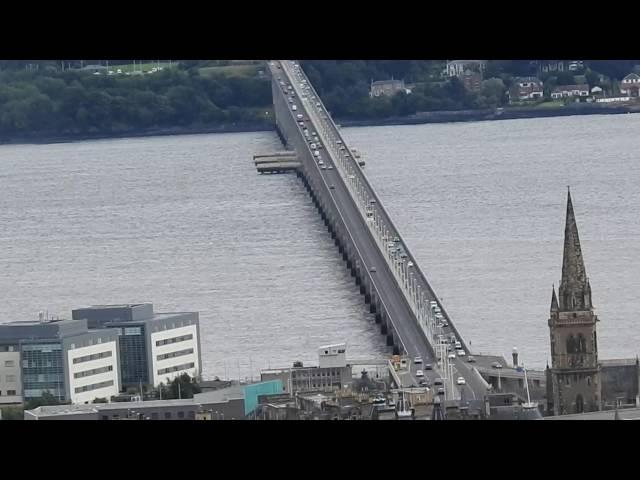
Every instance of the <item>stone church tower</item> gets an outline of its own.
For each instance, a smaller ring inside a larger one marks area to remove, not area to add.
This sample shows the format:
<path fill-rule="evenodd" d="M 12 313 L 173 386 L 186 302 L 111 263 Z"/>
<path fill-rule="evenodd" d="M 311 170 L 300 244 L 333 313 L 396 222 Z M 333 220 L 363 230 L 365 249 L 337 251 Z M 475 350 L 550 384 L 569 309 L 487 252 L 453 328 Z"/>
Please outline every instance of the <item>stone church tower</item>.
<path fill-rule="evenodd" d="M 597 349 L 596 323 L 598 319 L 593 310 L 590 284 L 586 272 L 580 245 L 570 192 L 568 192 L 562 272 L 562 277 L 557 296 L 553 287 L 549 321 L 552 365 L 547 378 L 551 380 L 548 391 L 548 410 L 554 415 L 578 413 L 600 410 L 601 402 L 601 383 Z"/>

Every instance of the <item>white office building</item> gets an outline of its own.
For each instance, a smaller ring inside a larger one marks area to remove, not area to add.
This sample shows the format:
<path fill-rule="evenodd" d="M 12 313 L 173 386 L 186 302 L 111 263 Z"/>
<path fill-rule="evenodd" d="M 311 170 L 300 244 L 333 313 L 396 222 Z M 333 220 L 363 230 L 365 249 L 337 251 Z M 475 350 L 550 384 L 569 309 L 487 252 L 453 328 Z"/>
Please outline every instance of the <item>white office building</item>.
<path fill-rule="evenodd" d="M 199 377 L 201 373 L 201 359 L 199 325 L 199 316 L 197 312 L 155 313 L 152 303 L 113 305 L 95 306 L 73 310 L 72 314 L 74 319 L 86 319 L 90 329 L 116 328 L 118 335 L 121 380 L 123 387 L 139 387 L 140 384 L 157 386 L 161 383 L 166 383 L 185 373 L 193 377 Z"/>

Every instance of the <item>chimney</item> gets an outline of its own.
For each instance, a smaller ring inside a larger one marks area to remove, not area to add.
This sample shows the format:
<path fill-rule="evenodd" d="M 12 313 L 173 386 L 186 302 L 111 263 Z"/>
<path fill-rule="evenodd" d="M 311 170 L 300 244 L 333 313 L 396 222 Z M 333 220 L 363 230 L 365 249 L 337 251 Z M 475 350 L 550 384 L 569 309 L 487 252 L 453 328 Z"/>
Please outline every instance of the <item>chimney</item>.
<path fill-rule="evenodd" d="M 516 368 L 518 367 L 518 352 L 516 347 L 513 347 L 512 353 L 513 363 L 513 367 Z"/>

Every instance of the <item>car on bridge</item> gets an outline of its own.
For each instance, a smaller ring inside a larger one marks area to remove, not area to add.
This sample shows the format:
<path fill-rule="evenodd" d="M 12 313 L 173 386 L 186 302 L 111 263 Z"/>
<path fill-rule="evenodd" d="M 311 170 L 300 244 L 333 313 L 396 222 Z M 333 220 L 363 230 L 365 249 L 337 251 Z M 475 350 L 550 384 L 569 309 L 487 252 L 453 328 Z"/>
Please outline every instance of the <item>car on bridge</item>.
<path fill-rule="evenodd" d="M 471 363 L 475 363 L 476 361 L 474 357 L 470 355 L 470 356 L 467 357 L 467 362 Z"/>
<path fill-rule="evenodd" d="M 462 357 L 466 355 L 466 352 L 464 351 L 465 350 L 460 349 L 456 350 L 456 352 L 459 357 Z"/>
<path fill-rule="evenodd" d="M 501 369 L 503 368 L 501 364 L 498 362 L 493 362 L 492 365 L 493 368 L 497 369 Z"/>
<path fill-rule="evenodd" d="M 424 372 L 421 370 L 417 370 L 416 373 L 416 377 L 420 378 L 423 377 L 424 377 Z"/>
<path fill-rule="evenodd" d="M 423 362 L 421 357 L 419 356 L 418 356 L 414 358 L 414 364 L 422 364 Z"/>
<path fill-rule="evenodd" d="M 448 355 L 448 359 L 453 360 L 455 360 L 456 356 L 453 352 Z"/>
<path fill-rule="evenodd" d="M 458 377 L 457 381 L 457 385 L 466 385 L 466 381 L 465 381 L 464 377 Z"/>
<path fill-rule="evenodd" d="M 429 364 L 425 364 L 424 367 L 425 370 L 433 370 L 433 364 L 427 363 Z"/>

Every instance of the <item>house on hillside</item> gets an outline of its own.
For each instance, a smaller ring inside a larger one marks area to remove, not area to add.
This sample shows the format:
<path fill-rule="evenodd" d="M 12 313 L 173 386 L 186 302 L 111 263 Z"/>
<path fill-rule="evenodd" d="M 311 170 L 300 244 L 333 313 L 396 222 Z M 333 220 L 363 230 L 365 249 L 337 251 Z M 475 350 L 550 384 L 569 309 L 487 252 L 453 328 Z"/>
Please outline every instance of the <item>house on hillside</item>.
<path fill-rule="evenodd" d="M 450 77 L 462 77 L 467 69 L 468 70 L 479 72 L 483 72 L 486 68 L 487 60 L 449 60 L 446 65 L 445 76 Z"/>
<path fill-rule="evenodd" d="M 537 60 L 539 72 L 547 73 L 552 72 L 575 71 L 581 69 L 583 66 L 583 62 L 578 60 L 542 60 L 538 61 Z"/>
<path fill-rule="evenodd" d="M 551 93 L 551 98 L 556 99 L 572 97 L 588 97 L 590 92 L 588 84 L 581 84 L 579 85 L 568 85 L 558 86 L 553 89 Z"/>
<path fill-rule="evenodd" d="M 543 82 L 535 77 L 518 77 L 514 79 L 514 82 L 508 91 L 509 103 L 512 103 L 542 99 L 544 94 L 543 89 Z"/>
<path fill-rule="evenodd" d="M 638 98 L 640 95 L 640 75 L 633 73 L 628 74 L 630 75 L 625 76 L 622 80 L 620 84 L 620 91 L 621 95 L 626 96 Z"/>
<path fill-rule="evenodd" d="M 378 97 L 382 95 L 387 96 L 393 96 L 399 92 L 403 92 L 407 94 L 411 94 L 411 90 L 405 86 L 404 80 L 396 80 L 393 79 L 389 80 L 371 82 L 370 91 L 370 97 Z"/>

